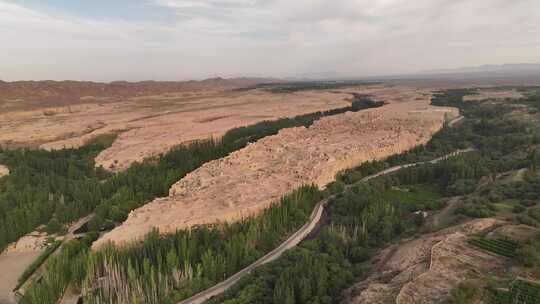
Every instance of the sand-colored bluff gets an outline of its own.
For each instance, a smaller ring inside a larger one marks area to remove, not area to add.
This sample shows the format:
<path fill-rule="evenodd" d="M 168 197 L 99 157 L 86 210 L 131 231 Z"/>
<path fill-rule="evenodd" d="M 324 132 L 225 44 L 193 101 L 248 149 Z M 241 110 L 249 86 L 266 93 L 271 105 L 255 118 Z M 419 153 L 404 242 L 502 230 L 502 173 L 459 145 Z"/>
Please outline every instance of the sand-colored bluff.
<path fill-rule="evenodd" d="M 8 167 L 4 166 L 5 165 L 0 165 L 0 178 L 4 176 L 9 175 L 10 172 Z"/>
<path fill-rule="evenodd" d="M 172 186 L 168 197 L 156 199 L 150 203 L 131 212 L 127 220 L 120 226 L 108 233 L 94 245 L 95 249 L 109 240 L 119 244 L 142 237 L 154 227 L 164 234 L 196 225 L 220 222 L 233 222 L 249 216 L 255 215 L 286 194 L 305 184 L 313 183 L 321 187 L 332 181 L 338 172 L 369 160 L 380 159 L 412 148 L 427 142 L 435 132 L 441 129 L 446 118 L 458 115 L 456 109 L 429 106 L 429 98 L 422 100 L 391 104 L 380 108 L 323 118 L 315 123 L 309 128 L 302 127 L 282 130 L 279 134 L 265 138 L 222 159 L 209 162 L 185 177 Z"/>

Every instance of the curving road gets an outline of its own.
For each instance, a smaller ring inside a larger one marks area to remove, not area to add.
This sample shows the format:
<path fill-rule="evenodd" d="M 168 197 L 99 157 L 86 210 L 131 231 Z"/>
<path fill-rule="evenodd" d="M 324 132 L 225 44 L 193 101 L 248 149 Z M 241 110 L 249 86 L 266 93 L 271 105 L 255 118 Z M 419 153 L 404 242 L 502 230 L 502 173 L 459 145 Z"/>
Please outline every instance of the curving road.
<path fill-rule="evenodd" d="M 329 200 L 335 197 L 335 194 L 317 204 L 312 213 L 308 222 L 281 244 L 276 248 L 261 258 L 245 268 L 241 270 L 226 280 L 219 283 L 210 288 L 176 304 L 201 304 L 213 297 L 222 293 L 231 287 L 243 277 L 249 274 L 256 268 L 280 257 L 285 251 L 294 247 L 300 243 L 316 226 L 320 220 L 325 206 Z M 365 177 L 358 182 L 347 186 L 346 189 L 380 176 L 389 174 L 397 171 L 401 169 L 428 163 L 436 163 L 457 155 L 469 152 L 476 151 L 472 148 L 455 151 L 444 156 L 428 161 L 395 166 L 384 170 L 378 173 Z"/>

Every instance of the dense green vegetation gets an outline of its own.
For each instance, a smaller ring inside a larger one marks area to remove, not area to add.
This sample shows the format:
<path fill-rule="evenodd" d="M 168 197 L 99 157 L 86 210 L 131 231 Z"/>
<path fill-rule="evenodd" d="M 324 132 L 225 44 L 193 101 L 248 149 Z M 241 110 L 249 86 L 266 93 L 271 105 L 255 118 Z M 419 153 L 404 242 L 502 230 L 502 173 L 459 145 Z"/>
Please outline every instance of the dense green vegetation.
<path fill-rule="evenodd" d="M 279 259 L 257 270 L 212 303 L 333 303 L 338 302 L 341 290 L 369 271 L 368 261 L 375 251 L 397 238 L 416 234 L 423 223 L 422 211 L 442 209 L 441 196 L 463 195 L 464 199 L 456 212 L 463 216 L 480 217 L 494 215 L 501 201 L 526 208 L 520 212 L 535 215 L 533 209 L 538 199 L 538 175 L 534 173 L 539 159 L 536 148 L 539 142 L 539 130 L 528 123 L 508 118 L 514 104 L 463 102 L 461 97 L 470 92 L 463 90 L 450 90 L 437 95 L 432 102 L 437 105 L 459 107 L 467 119 L 456 128 L 444 128 L 427 145 L 383 161 L 371 162 L 343 173 L 326 193 L 338 193 L 328 204 L 328 223 L 316 235 Z M 162 238 L 153 233 L 140 243 L 125 249 L 110 247 L 96 253 L 89 253 L 87 241 L 71 241 L 48 263 L 43 280 L 29 289 L 23 303 L 54 303 L 70 281 L 75 289 L 84 291 L 88 302 L 169 303 L 188 296 L 221 280 L 268 251 L 289 233 L 301 225 L 322 194 L 311 188 L 303 188 L 299 200 L 289 198 L 260 217 L 230 226 L 201 227 L 190 232 L 180 231 L 173 235 Z M 124 176 L 118 174 L 103 184 L 111 189 L 111 196 L 99 202 L 96 209 L 97 219 L 91 226 L 101 228 L 109 222 L 123 219 L 129 211 L 161 191 L 166 191 L 168 182 L 177 180 L 182 172 L 176 166 L 183 168 L 197 167 L 198 162 L 242 146 L 279 130 L 280 126 L 308 125 L 322 114 L 292 120 L 281 120 L 278 125 L 268 122 L 255 126 L 237 129 L 226 135 L 222 142 L 205 142 L 211 146 L 197 148 L 203 156 L 186 153 L 166 155 L 155 161 L 135 166 Z M 344 189 L 344 184 L 352 184 L 364 177 L 394 165 L 429 160 L 456 150 L 473 146 L 477 151 L 436 163 L 406 168 L 390 175 Z M 490 186 L 496 177 L 503 172 L 524 168 L 531 170 L 523 180 L 517 182 L 524 191 L 514 191 L 515 183 L 509 183 L 508 189 Z M 298 215 L 289 204 L 305 206 Z"/>
<path fill-rule="evenodd" d="M 321 117 L 343 113 L 347 111 L 358 111 L 366 108 L 381 106 L 381 102 L 374 102 L 364 96 L 358 96 L 349 107 L 297 116 L 293 118 L 286 118 L 275 121 L 266 121 L 250 126 L 229 130 L 219 142 L 212 139 L 199 141 L 186 146 L 180 146 L 156 159 L 132 166 L 127 171 L 110 177 L 100 169 L 95 170 L 102 175 L 94 181 L 100 194 L 92 196 L 93 200 L 84 202 L 86 207 L 79 216 L 94 210 L 96 215 L 88 225 L 91 232 L 111 228 L 115 222 L 124 221 L 129 212 L 155 197 L 166 195 L 171 185 L 186 174 L 208 161 L 225 156 L 229 153 L 244 147 L 249 143 L 269 135 L 276 134 L 280 129 L 299 126 L 308 126 Z M 104 264 L 94 264 L 94 256 L 88 254 L 88 249 L 78 243 L 65 249 L 61 255 L 53 258 L 51 263 L 59 268 L 47 268 L 46 275 L 48 279 L 34 285 L 24 300 L 29 303 L 43 295 L 43 299 L 53 299 L 61 294 L 70 280 L 79 289 L 83 287 L 84 279 L 88 290 L 96 272 L 86 272 L 104 270 Z M 228 266 L 225 275 L 229 275 L 231 270 L 270 250 L 272 244 L 286 236 L 291 225 L 297 226 L 298 212 L 293 212 L 285 207 L 278 212 L 286 212 L 286 221 L 280 225 L 284 228 L 258 234 L 257 252 L 247 256 L 237 253 L 239 261 Z M 193 259 L 194 274 L 189 279 L 189 286 L 176 287 L 165 282 L 166 287 L 160 286 L 159 300 L 163 298 L 174 289 L 178 291 L 176 296 L 183 297 L 212 284 L 222 277 L 221 273 L 218 277 L 202 277 L 199 260 Z M 57 216 L 61 211 L 51 213 L 49 218 L 42 219 L 42 222 L 49 221 L 48 226 L 57 226 L 68 221 Z M 85 168 L 92 173 L 93 167 L 93 158 L 100 149 L 84 154 Z M 154 256 L 151 260 L 142 261 L 134 260 L 128 263 L 138 262 L 137 269 L 148 269 L 141 266 L 149 261 L 154 265 L 163 259 Z M 141 283 L 129 281 L 130 290 L 157 290 L 156 287 L 145 286 L 149 289 L 134 285 Z M 163 280 L 162 268 L 151 268 L 152 274 L 145 272 L 141 273 L 151 277 L 159 272 L 159 280 Z M 98 291 L 88 297 L 98 297 L 116 301 L 110 293 L 104 294 Z M 232 250 L 229 248 L 219 248 L 212 257 L 220 258 L 224 255 L 223 250 Z M 143 247 L 124 253 L 126 256 L 137 255 L 138 250 L 147 250 Z M 127 271 L 129 265 L 118 261 L 118 266 Z M 113 249 L 104 250 L 115 256 L 122 254 Z M 265 224 L 258 229 L 268 229 L 267 221 L 260 219 Z M 67 258 L 73 262 L 67 264 L 63 261 L 56 260 Z M 81 203 L 78 196 L 74 196 L 73 202 Z M 34 151 L 25 151 L 25 154 L 33 155 Z M 110 256 L 106 255 L 106 262 L 110 263 Z M 177 277 L 178 272 L 167 274 Z M 105 182 L 99 182 L 104 177 L 108 177 Z M 156 238 L 150 234 L 149 239 Z M 45 154 L 50 152 L 36 151 Z M 186 266 L 183 259 L 181 265 Z M 132 296 L 140 296 L 134 292 Z M 311 203 L 317 203 L 314 198 Z M 65 151 L 69 154 L 73 151 Z"/>
<path fill-rule="evenodd" d="M 100 230 L 112 228 L 115 222 L 121 222 L 125 220 L 130 211 L 159 196 L 166 196 L 171 185 L 206 162 L 223 157 L 263 137 L 275 134 L 284 128 L 310 125 L 321 117 L 383 105 L 364 98 L 358 98 L 348 107 L 302 115 L 292 118 L 285 118 L 274 121 L 264 121 L 250 126 L 229 130 L 221 140 L 208 139 L 177 147 L 155 159 L 134 165 L 124 172 L 112 176 L 101 168 L 94 168 L 94 157 L 113 142 L 115 136 L 103 136 L 78 149 L 68 149 L 57 151 L 50 151 L 22 149 L 12 150 L 0 150 L 0 163 L 7 165 L 11 171 L 10 175 L 0 179 L 0 250 L 23 235 L 32 231 L 42 224 L 46 225 L 45 230 L 50 233 L 61 232 L 64 224 L 71 222 L 94 211 L 96 215 L 89 225 L 90 230 Z"/>
<path fill-rule="evenodd" d="M 57 240 L 48 245 L 46 249 L 42 252 L 36 260 L 31 263 L 28 267 L 22 274 L 18 279 L 18 283 L 16 287 L 15 286 L 15 290 L 21 287 L 28 279 L 47 259 L 61 244 L 62 242 Z"/>
<path fill-rule="evenodd" d="M 397 202 L 404 203 L 406 207 L 410 207 L 411 211 L 422 210 L 437 210 L 443 207 L 441 200 L 441 193 L 439 193 L 437 189 L 432 189 L 423 183 L 411 186 L 407 186 L 407 188 L 393 187 L 387 190 L 382 193 L 384 199 Z"/>
<path fill-rule="evenodd" d="M 412 205 L 396 199 L 387 199 L 383 193 L 391 189 L 382 183 L 375 183 L 356 185 L 329 202 L 330 226 L 325 227 L 317 238 L 304 242 L 300 247 L 289 251 L 282 258 L 263 267 L 250 276 L 241 281 L 236 287 L 210 302 L 231 304 L 250 303 L 338 303 L 341 290 L 350 285 L 354 279 L 366 273 L 366 262 L 377 248 L 399 236 L 414 233 L 422 223 L 417 219 L 423 215 L 415 215 L 412 210 L 418 210 Z M 421 193 L 413 200 L 413 195 L 409 193 L 408 200 L 417 202 L 417 207 L 424 204 Z"/>
<path fill-rule="evenodd" d="M 94 232 L 88 234 L 80 240 L 75 239 L 64 243 L 61 248 L 59 253 L 53 255 L 47 260 L 39 283 L 35 282 L 28 288 L 20 303 L 57 303 L 68 285 L 74 281 L 79 281 L 85 276 L 85 261 L 79 258 L 89 253 L 90 245 L 97 239 L 98 234 Z"/>
<path fill-rule="evenodd" d="M 507 257 L 512 258 L 516 256 L 516 252 L 519 246 L 519 244 L 515 242 L 510 240 L 500 239 L 489 239 L 482 237 L 477 237 L 470 240 L 469 241 L 470 244 L 481 249 L 500 255 Z"/>
<path fill-rule="evenodd" d="M 364 177 L 396 165 L 429 160 L 456 150 L 475 146 L 477 151 L 433 164 L 426 164 L 403 169 L 394 174 L 378 178 L 360 186 L 354 186 L 329 203 L 329 223 L 316 238 L 305 242 L 274 262 L 259 269 L 224 294 L 208 302 L 233 304 L 254 303 L 339 303 L 340 291 L 349 285 L 352 280 L 363 276 L 368 270 L 366 262 L 374 251 L 395 238 L 415 233 L 424 220 L 415 210 L 436 210 L 442 206 L 436 195 L 423 193 L 421 189 L 427 184 L 429 191 L 449 196 L 464 195 L 465 199 L 457 213 L 467 216 L 480 217 L 494 214 L 496 210 L 495 204 L 508 197 L 531 202 L 539 197 L 536 175 L 532 174 L 523 183 L 521 188 L 530 190 L 524 192 L 508 191 L 498 196 L 490 196 L 480 191 L 487 180 L 492 180 L 498 174 L 514 169 L 533 168 L 536 160 L 531 155 L 540 134 L 526 123 L 510 119 L 505 115 L 512 111 L 513 105 L 491 103 L 463 102 L 462 97 L 470 92 L 466 90 L 452 90 L 437 94 L 433 100 L 434 105 L 459 107 L 467 119 L 457 127 L 443 129 L 425 146 L 383 161 L 371 162 L 345 172 L 329 187 L 333 191 L 343 190 L 343 184 L 354 184 Z M 456 291 L 457 304 L 477 296 L 475 289 Z M 515 254 L 515 244 L 497 242 L 497 246 L 504 248 L 506 254 Z M 494 243 L 484 246 L 484 241 L 480 241 L 484 247 L 495 249 Z M 529 253 L 535 250 L 532 246 Z"/>
<path fill-rule="evenodd" d="M 512 304 L 516 303 L 523 304 L 533 304 L 540 303 L 540 285 L 528 282 L 521 280 L 517 280 L 511 283 L 508 291 L 498 290 L 493 290 L 490 299 L 490 304 Z"/>
<path fill-rule="evenodd" d="M 520 100 L 515 103 L 524 104 L 536 110 L 536 111 L 540 111 L 540 87 L 536 87 L 532 88 L 527 88 L 524 92 L 526 96 Z"/>
<path fill-rule="evenodd" d="M 184 230 L 161 238 L 157 232 L 150 233 L 144 240 L 126 247 L 118 248 L 110 246 L 96 252 L 90 252 L 78 241 L 64 249 L 59 257 L 54 257 L 49 261 L 45 279 L 39 284 L 35 284 L 28 292 L 24 303 L 48 303 L 43 301 L 34 302 L 34 299 L 53 299 L 61 293 L 67 281 L 75 290 L 82 291 L 85 295 L 85 303 L 161 303 L 185 298 L 213 285 L 231 275 L 260 257 L 275 247 L 287 236 L 305 223 L 316 203 L 322 199 L 322 194 L 314 187 L 303 187 L 265 211 L 261 216 L 230 225 L 203 226 L 188 231 Z M 70 260 L 72 265 L 65 265 L 65 260 Z"/>
<path fill-rule="evenodd" d="M 471 304 L 478 303 L 485 297 L 486 293 L 485 288 L 480 288 L 473 282 L 467 281 L 459 282 L 458 286 L 451 291 L 450 299 L 443 304 Z"/>
<path fill-rule="evenodd" d="M 244 279 L 234 288 L 209 303 L 225 303 L 229 304 L 252 303 L 332 303 L 338 302 L 341 290 L 350 285 L 354 279 L 364 275 L 368 269 L 367 262 L 376 249 L 401 236 L 414 234 L 423 223 L 423 215 L 415 212 L 421 210 L 436 210 L 444 206 L 438 202 L 441 195 L 421 185 L 411 186 L 402 183 L 398 189 L 393 186 L 400 181 L 398 176 L 390 184 L 386 178 L 379 178 L 369 183 L 355 185 L 328 202 L 330 225 L 323 228 L 317 238 L 305 242 L 298 248 L 291 250 L 278 260 L 257 270 L 253 275 Z"/>
<path fill-rule="evenodd" d="M 518 257 L 522 265 L 532 268 L 535 273 L 540 276 L 540 233 L 533 238 L 529 240 L 519 248 L 518 253 Z"/>
<path fill-rule="evenodd" d="M 7 244 L 16 240 L 21 236 L 36 229 L 39 225 L 46 224 L 45 230 L 52 233 L 60 231 L 62 227 L 60 223 L 67 223 L 91 212 L 100 200 L 107 195 L 99 181 L 108 177 L 107 173 L 99 168 L 94 168 L 94 157 L 112 142 L 113 137 L 102 137 L 79 149 L 69 149 L 57 151 L 30 150 L 26 149 L 8 150 L 0 150 L 0 163 L 7 165 L 11 171 L 10 175 L 0 179 L 0 250 L 4 249 Z"/>
<path fill-rule="evenodd" d="M 311 90 L 327 90 L 344 88 L 353 86 L 366 85 L 371 85 L 379 83 L 372 81 L 371 82 L 363 81 L 301 81 L 297 82 L 273 83 L 260 84 L 246 88 L 238 89 L 244 91 L 256 89 L 262 89 L 274 93 L 292 93 L 300 91 Z"/>

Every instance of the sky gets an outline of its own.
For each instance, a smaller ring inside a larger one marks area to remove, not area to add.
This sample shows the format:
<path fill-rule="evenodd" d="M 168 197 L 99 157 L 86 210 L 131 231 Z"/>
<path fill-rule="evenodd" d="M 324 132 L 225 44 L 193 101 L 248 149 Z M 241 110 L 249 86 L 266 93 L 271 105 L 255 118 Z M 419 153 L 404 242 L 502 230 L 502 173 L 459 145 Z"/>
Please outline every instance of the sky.
<path fill-rule="evenodd" d="M 412 73 L 427 70 L 492 64 L 540 62 L 540 1 L 536 0 L 166 0 L 0 0 L 0 79 L 7 81 L 20 80 L 66 79 L 102 81 L 125 80 L 182 80 L 215 77 L 283 77 L 344 78 Z"/>

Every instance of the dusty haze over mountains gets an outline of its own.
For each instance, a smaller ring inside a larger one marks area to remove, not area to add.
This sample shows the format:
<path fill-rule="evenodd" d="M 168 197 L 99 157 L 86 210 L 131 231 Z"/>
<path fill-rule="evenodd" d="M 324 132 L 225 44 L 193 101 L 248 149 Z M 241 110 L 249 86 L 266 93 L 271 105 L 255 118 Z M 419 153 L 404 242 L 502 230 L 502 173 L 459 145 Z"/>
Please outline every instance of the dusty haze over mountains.
<path fill-rule="evenodd" d="M 314 77 L 329 78 L 410 73 L 483 64 L 532 63 L 539 61 L 540 39 L 537 30 L 540 17 L 540 2 L 533 0 L 510 1 L 502 0 L 478 0 L 474 1 L 432 0 L 409 1 L 401 0 L 346 0 L 338 1 L 316 0 L 223 0 L 156 0 L 80 1 L 0 0 L 0 80 L 34 79 L 65 79 L 102 81 L 123 80 L 178 80 L 207 78 L 217 76 Z"/>
<path fill-rule="evenodd" d="M 212 297 L 211 303 L 342 303 L 347 304 L 486 303 L 505 298 L 513 303 L 540 304 L 540 87 L 540 0 L 43 0 L 0 0 L 0 304 L 137 303 L 201 304 Z"/>

